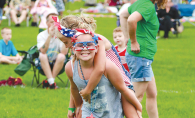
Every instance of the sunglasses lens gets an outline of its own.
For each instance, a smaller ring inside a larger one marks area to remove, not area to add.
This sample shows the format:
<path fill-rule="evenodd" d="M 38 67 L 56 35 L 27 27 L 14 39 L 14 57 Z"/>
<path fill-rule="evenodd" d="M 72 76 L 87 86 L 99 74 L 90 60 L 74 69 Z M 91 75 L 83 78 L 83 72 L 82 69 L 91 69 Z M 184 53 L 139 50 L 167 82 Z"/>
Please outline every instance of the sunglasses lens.
<path fill-rule="evenodd" d="M 80 51 L 83 50 L 83 43 L 78 43 L 74 46 L 76 51 Z"/>
<path fill-rule="evenodd" d="M 95 44 L 90 42 L 91 43 L 87 43 L 87 46 L 88 50 L 95 50 L 96 47 Z"/>
<path fill-rule="evenodd" d="M 89 50 L 95 50 L 96 48 L 96 46 L 94 42 L 83 42 L 75 44 L 75 46 L 74 47 L 76 51 L 82 51 L 84 48 L 85 47 Z"/>

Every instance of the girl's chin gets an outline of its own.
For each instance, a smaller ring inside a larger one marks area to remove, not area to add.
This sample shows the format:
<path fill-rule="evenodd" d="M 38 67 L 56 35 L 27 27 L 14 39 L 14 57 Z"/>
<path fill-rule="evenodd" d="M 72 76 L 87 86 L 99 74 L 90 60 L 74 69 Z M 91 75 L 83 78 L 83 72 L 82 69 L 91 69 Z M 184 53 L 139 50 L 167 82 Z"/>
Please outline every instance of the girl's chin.
<path fill-rule="evenodd" d="M 80 60 L 83 61 L 88 61 L 92 59 L 91 57 L 81 57 Z"/>

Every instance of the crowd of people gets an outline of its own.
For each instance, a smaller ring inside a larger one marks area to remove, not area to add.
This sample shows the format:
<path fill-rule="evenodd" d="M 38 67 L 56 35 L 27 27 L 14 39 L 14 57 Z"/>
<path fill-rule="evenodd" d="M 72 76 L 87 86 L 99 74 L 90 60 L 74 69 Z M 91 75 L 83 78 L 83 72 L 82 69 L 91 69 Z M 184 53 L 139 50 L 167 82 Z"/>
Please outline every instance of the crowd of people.
<path fill-rule="evenodd" d="M 178 15 L 171 6 L 172 5 L 171 1 L 159 0 L 156 4 L 160 9 L 166 4 L 166 9 L 155 10 L 155 1 L 145 0 L 132 0 L 125 5 L 118 15 L 120 19 L 120 27 L 113 28 L 113 39 L 116 45 L 115 46 L 104 36 L 95 32 L 96 27 L 96 23 L 94 19 L 89 17 L 74 15 L 62 16 L 64 9 L 63 0 L 55 0 L 56 4 L 56 7 L 53 6 L 52 1 L 48 0 L 39 0 L 35 1 L 21 0 L 11 0 L 9 3 L 10 9 L 11 7 L 10 14 L 17 27 L 21 25 L 20 24 L 25 18 L 29 9 L 34 18 L 32 25 L 36 27 L 36 15 L 42 16 L 42 18 L 39 27 L 46 30 L 40 32 L 37 37 L 37 47 L 39 51 L 39 57 L 35 60 L 39 63 L 36 65 L 38 69 L 43 71 L 47 79 L 42 81 L 43 88 L 57 89 L 58 87 L 55 82 L 55 78 L 60 72 L 65 70 L 71 84 L 70 89 L 71 91 L 68 112 L 68 118 L 72 118 L 75 116 L 79 118 L 93 117 L 98 118 L 123 118 L 124 114 L 128 118 L 142 118 L 142 107 L 141 102 L 145 92 L 146 94 L 146 108 L 149 118 L 158 118 L 157 97 L 157 91 L 154 74 L 152 68 L 152 64 L 157 48 L 157 41 L 156 37 L 159 30 L 160 23 L 158 17 L 163 17 L 162 23 L 170 23 L 166 25 L 164 38 L 168 38 L 168 31 L 176 32 L 171 23 L 171 18 L 177 18 Z M 9 28 L 2 28 L 1 31 L 2 40 L 0 40 L 0 63 L 15 64 L 21 63 L 23 57 L 19 55 L 11 40 L 12 34 L 12 30 Z M 69 48 L 72 52 L 71 60 L 66 65 L 65 62 L 66 56 Z M 116 6 L 119 0 L 107 0 L 106 2 L 111 5 Z M 19 18 L 15 17 L 18 12 L 21 14 Z M 59 23 L 58 15 L 61 19 Z"/>
<path fill-rule="evenodd" d="M 46 21 L 46 16 L 51 12 L 55 12 L 55 13 L 60 15 L 61 19 L 62 18 L 63 12 L 65 9 L 65 5 L 63 0 L 1 0 L 0 13 L 0 24 L 1 22 L 3 13 L 5 12 L 5 15 L 10 17 L 14 22 L 16 27 L 19 27 L 22 22 L 29 16 L 32 16 L 32 21 L 33 19 L 31 26 L 38 26 L 38 22 L 39 18 L 41 19 L 40 21 L 39 28 L 41 29 L 45 29 L 47 28 Z"/>

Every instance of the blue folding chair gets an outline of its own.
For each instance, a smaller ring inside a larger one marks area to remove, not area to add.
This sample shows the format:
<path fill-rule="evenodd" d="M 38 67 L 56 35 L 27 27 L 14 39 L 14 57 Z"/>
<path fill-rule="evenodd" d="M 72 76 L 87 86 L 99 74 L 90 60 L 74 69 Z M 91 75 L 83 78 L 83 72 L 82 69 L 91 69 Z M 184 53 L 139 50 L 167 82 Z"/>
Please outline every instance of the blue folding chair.
<path fill-rule="evenodd" d="M 179 12 L 180 10 L 180 15 L 188 22 L 194 26 L 195 26 L 195 23 L 194 23 L 189 20 L 192 16 L 193 12 L 195 12 L 195 5 L 185 4 L 179 4 L 177 5 Z"/>

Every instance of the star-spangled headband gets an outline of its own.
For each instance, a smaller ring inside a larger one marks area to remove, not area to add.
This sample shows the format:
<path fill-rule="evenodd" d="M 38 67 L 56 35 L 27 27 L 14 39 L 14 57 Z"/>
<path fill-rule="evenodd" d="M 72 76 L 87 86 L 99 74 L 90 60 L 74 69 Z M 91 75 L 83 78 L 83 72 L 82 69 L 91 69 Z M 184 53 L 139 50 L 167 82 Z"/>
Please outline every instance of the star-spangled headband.
<path fill-rule="evenodd" d="M 98 43 L 98 40 L 103 40 L 101 38 L 90 31 L 85 29 L 76 29 L 77 32 L 76 33 L 72 38 L 71 36 L 71 42 L 75 43 L 77 39 L 78 36 L 82 34 L 89 34 L 93 37 L 91 38 L 94 39 L 95 43 Z"/>
<path fill-rule="evenodd" d="M 56 16 L 52 16 L 52 18 L 54 21 L 55 26 L 57 26 L 59 32 L 63 35 L 67 37 L 72 37 L 76 34 L 76 30 L 72 30 L 65 27 L 59 24 L 61 23 L 58 22 L 58 18 Z"/>
<path fill-rule="evenodd" d="M 55 26 L 57 26 L 59 32 L 63 35 L 67 37 L 71 37 L 71 42 L 76 42 L 78 36 L 82 34 L 90 34 L 96 43 L 99 41 L 97 40 L 101 40 L 101 38 L 95 35 L 90 31 L 85 29 L 79 29 L 73 30 L 75 29 L 69 29 L 61 25 L 60 24 L 58 20 L 58 17 L 54 16 L 52 16 L 52 18 L 54 21 Z"/>

